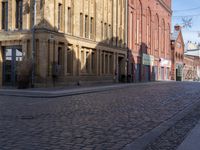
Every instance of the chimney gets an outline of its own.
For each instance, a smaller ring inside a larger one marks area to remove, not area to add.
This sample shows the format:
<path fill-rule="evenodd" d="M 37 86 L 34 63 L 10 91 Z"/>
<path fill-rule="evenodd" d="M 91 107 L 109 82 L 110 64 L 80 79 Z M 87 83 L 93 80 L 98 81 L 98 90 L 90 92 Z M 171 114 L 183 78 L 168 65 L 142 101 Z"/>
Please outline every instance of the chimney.
<path fill-rule="evenodd" d="M 181 26 L 179 25 L 175 25 L 174 27 L 175 31 L 180 31 L 181 30 Z"/>

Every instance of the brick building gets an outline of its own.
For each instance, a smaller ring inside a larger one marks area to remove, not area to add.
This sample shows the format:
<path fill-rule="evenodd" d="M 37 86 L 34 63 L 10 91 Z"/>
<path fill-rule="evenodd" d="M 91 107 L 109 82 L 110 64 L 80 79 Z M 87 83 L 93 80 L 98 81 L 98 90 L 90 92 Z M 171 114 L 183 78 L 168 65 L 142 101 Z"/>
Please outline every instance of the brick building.
<path fill-rule="evenodd" d="M 127 54 L 126 41 L 126 1 L 122 0 L 119 1 L 115 0 L 42 0 L 36 0 L 36 14 L 34 18 L 34 8 L 33 1 L 29 0 L 0 0 L 0 21 L 1 19 L 0 28 L 0 85 L 6 85 L 8 84 L 15 85 L 16 81 L 16 70 L 18 62 L 26 58 L 30 59 L 34 58 L 35 62 L 35 82 L 47 85 L 52 83 L 52 63 L 55 62 L 59 69 L 58 81 L 65 84 L 73 82 L 84 81 L 105 81 L 122 80 L 126 75 Z M 34 34 L 32 30 L 34 19 L 36 24 Z M 33 49 L 36 54 L 32 56 Z"/>
<path fill-rule="evenodd" d="M 184 61 L 184 66 L 183 70 L 184 68 L 183 75 L 183 80 L 200 80 L 200 45 L 196 43 L 192 43 L 191 41 L 188 41 L 188 44 L 187 42 L 185 46 Z"/>
<path fill-rule="evenodd" d="M 183 64 L 184 56 L 184 49 L 185 51 L 184 45 L 184 41 L 182 36 L 181 27 L 178 25 L 177 24 L 174 28 L 174 32 L 172 34 L 171 38 L 172 60 L 171 78 L 172 80 L 176 80 L 181 81 L 183 78 L 183 72 L 184 62 Z"/>
<path fill-rule="evenodd" d="M 186 81 L 192 81 L 199 80 L 200 76 L 198 74 L 198 70 L 200 66 L 200 57 L 198 56 L 194 56 L 185 54 L 184 57 L 184 61 L 183 76 L 183 80 Z"/>
<path fill-rule="evenodd" d="M 128 3 L 128 43 L 129 51 L 128 55 L 129 59 L 128 72 L 133 81 L 137 82 L 140 81 L 166 80 L 170 79 L 171 61 L 171 48 L 170 44 L 171 28 L 171 17 L 172 13 L 171 8 L 171 0 L 129 0 Z"/>

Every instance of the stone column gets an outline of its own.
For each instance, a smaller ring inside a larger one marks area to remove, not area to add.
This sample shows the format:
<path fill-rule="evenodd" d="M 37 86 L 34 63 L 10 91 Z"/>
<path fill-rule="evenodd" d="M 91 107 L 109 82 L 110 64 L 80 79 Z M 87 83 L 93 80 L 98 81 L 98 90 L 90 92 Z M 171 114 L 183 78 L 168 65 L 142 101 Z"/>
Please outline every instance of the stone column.
<path fill-rule="evenodd" d="M 105 51 L 103 54 L 103 74 L 107 73 L 105 71 L 106 68 L 105 65 Z"/>
<path fill-rule="evenodd" d="M 99 50 L 99 76 L 102 76 L 102 66 L 103 68 L 102 63 L 102 52 L 99 48 L 98 52 Z"/>
<path fill-rule="evenodd" d="M 99 58 L 101 57 L 99 57 L 100 53 L 99 49 L 96 49 L 96 58 L 95 56 L 96 60 L 95 58 L 96 64 L 95 65 L 96 71 L 97 72 L 95 72 L 98 77 L 100 70 L 99 64 L 100 62 L 100 60 Z"/>
<path fill-rule="evenodd" d="M 92 51 L 93 50 L 89 49 L 89 74 L 93 73 L 92 72 L 92 62 L 91 64 L 92 60 Z"/>
<path fill-rule="evenodd" d="M 49 67 L 49 75 L 52 76 L 52 62 L 54 61 L 53 57 L 54 58 L 53 56 L 54 52 L 53 53 L 54 49 L 54 40 L 50 40 L 50 41 L 49 45 L 50 43 L 49 49 L 50 47 L 49 52 L 49 59 L 50 57 L 49 64 L 50 62 Z"/>
<path fill-rule="evenodd" d="M 48 40 L 46 39 L 41 39 L 39 49 L 39 63 L 40 61 L 39 68 L 39 74 L 42 79 L 45 79 L 47 76 L 47 70 L 46 72 L 48 64 L 47 65 L 48 54 L 47 56 L 48 50 Z"/>
<path fill-rule="evenodd" d="M 0 11 L 2 14 L 2 0 L 0 0 Z M 0 31 L 2 28 L 2 23 L 0 23 Z M 2 15 L 0 15 L 0 20 L 2 20 Z"/>
<path fill-rule="evenodd" d="M 1 43 L 0 46 L 0 87 L 1 87 L 3 83 L 2 84 L 3 80 L 3 55 L 2 57 L 3 50 L 1 46 Z"/>
<path fill-rule="evenodd" d="M 58 62 L 58 41 L 55 41 L 55 45 L 54 54 L 54 61 L 57 62 Z"/>
<path fill-rule="evenodd" d="M 22 47 L 23 59 L 27 59 L 28 55 L 27 57 L 27 44 L 26 39 L 24 40 L 22 40 Z"/>
<path fill-rule="evenodd" d="M 80 76 L 81 72 L 81 46 L 79 45 L 77 45 L 77 76 Z"/>
<path fill-rule="evenodd" d="M 72 67 L 72 75 L 75 76 L 76 74 L 77 67 L 76 66 L 77 62 L 76 61 L 77 56 L 76 58 L 77 54 L 77 49 L 76 45 L 73 45 L 72 48 L 72 59 L 73 57 L 72 62 L 73 62 Z"/>
<path fill-rule="evenodd" d="M 67 55 L 68 47 L 68 43 L 65 43 L 64 56 L 64 76 L 67 76 Z"/>

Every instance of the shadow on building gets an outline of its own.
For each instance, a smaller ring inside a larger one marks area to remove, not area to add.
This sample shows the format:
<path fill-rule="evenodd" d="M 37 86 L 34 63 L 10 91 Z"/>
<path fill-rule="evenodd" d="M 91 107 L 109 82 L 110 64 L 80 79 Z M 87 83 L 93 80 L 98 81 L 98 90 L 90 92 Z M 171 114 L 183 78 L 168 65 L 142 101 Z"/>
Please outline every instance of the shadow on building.
<path fill-rule="evenodd" d="M 153 58 L 152 61 L 150 57 L 153 57 L 149 54 L 148 49 L 146 43 L 141 43 L 139 47 L 138 45 L 138 50 L 134 52 L 131 52 L 133 51 L 129 49 L 128 56 L 129 60 L 128 67 L 129 68 L 128 75 L 129 76 L 131 77 L 131 82 L 142 82 L 155 81 L 156 79 L 156 68 L 152 64 Z"/>

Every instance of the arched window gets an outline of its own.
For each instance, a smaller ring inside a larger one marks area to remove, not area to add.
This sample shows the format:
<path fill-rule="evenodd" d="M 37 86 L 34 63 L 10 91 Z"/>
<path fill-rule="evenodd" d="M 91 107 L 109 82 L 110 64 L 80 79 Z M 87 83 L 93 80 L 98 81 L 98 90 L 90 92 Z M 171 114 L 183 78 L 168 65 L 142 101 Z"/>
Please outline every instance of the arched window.
<path fill-rule="evenodd" d="M 159 18 L 158 14 L 156 14 L 155 19 L 155 49 L 158 50 L 159 50 Z"/>
<path fill-rule="evenodd" d="M 147 45 L 149 49 L 151 46 L 151 11 L 149 7 L 148 6 L 147 17 Z"/>
<path fill-rule="evenodd" d="M 165 22 L 163 18 L 162 21 L 162 28 L 161 26 L 162 30 L 162 35 L 161 39 L 162 37 L 161 41 L 162 39 L 161 51 L 164 52 L 165 50 L 165 38 L 166 40 L 165 33 Z"/>
<path fill-rule="evenodd" d="M 168 52 L 168 54 L 170 54 L 171 46 L 170 40 L 171 36 L 171 28 L 169 23 L 168 22 L 168 27 L 167 32 L 168 36 L 167 34 L 167 47 L 166 48 Z"/>
<path fill-rule="evenodd" d="M 136 13 L 137 17 L 136 24 L 136 40 L 137 44 L 141 44 L 142 38 L 142 4 L 140 0 L 138 0 L 137 3 L 137 8 L 138 8 Z"/>

